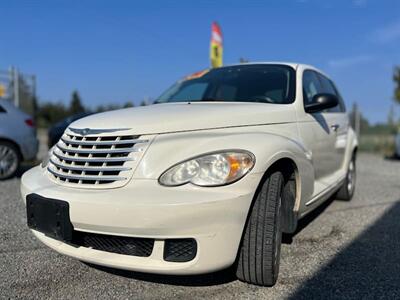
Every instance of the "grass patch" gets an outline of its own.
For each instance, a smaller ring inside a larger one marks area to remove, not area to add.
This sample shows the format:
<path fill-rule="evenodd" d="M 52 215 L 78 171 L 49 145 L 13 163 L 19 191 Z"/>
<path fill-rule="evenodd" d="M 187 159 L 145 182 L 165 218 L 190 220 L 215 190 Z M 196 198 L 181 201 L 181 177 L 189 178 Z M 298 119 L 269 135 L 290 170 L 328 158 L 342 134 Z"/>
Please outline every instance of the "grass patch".
<path fill-rule="evenodd" d="M 365 134 L 360 136 L 359 143 L 359 150 L 364 152 L 377 153 L 382 154 L 388 156 L 392 156 L 395 152 L 395 139 L 394 135 L 386 134 Z"/>

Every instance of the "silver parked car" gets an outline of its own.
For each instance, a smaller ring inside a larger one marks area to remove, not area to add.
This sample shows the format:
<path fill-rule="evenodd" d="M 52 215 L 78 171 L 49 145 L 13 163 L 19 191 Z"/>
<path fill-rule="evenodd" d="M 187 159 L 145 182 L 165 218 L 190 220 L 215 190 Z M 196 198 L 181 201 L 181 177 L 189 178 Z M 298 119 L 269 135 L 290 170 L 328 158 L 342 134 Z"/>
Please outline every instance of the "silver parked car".
<path fill-rule="evenodd" d="M 0 180 L 6 179 L 15 175 L 18 170 L 21 161 L 35 159 L 38 151 L 38 141 L 36 135 L 36 129 L 33 119 L 27 114 L 18 109 L 10 102 L 6 100 L 0 100 Z"/>

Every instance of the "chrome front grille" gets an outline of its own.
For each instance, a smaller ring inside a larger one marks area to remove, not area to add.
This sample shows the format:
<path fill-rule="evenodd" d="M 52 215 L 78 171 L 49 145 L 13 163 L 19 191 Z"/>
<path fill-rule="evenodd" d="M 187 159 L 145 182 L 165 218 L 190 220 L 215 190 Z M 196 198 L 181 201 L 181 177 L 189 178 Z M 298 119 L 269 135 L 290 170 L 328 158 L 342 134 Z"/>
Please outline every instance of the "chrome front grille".
<path fill-rule="evenodd" d="M 129 179 L 137 163 L 148 144 L 148 140 L 137 135 L 79 135 L 67 129 L 67 130 L 55 147 L 51 156 L 47 169 L 53 179 L 62 184 L 77 186 L 99 186 L 103 187 L 110 186 L 121 186 Z"/>

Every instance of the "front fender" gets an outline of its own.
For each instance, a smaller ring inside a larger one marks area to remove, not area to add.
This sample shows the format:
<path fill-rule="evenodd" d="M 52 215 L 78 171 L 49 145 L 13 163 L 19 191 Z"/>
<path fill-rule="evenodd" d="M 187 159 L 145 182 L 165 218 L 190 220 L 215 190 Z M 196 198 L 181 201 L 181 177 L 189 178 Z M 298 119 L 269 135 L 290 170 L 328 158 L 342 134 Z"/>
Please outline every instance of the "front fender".
<path fill-rule="evenodd" d="M 280 159 L 287 158 L 291 159 L 297 167 L 298 182 L 297 186 L 299 190 L 297 200 L 303 199 L 307 199 L 313 194 L 314 178 L 314 172 L 311 160 L 307 156 L 307 152 L 300 143 L 292 139 L 272 133 L 248 132 L 234 132 L 226 130 L 217 130 L 213 131 L 205 131 L 164 134 L 157 136 L 147 151 L 140 164 L 132 177 L 138 179 L 144 178 L 151 179 L 158 179 L 163 172 L 175 164 L 206 153 L 225 150 L 240 149 L 252 152 L 256 158 L 256 163 L 251 173 L 260 175 L 260 180 L 269 167 Z M 299 201 L 296 201 L 295 211 L 299 209 L 300 205 Z"/>

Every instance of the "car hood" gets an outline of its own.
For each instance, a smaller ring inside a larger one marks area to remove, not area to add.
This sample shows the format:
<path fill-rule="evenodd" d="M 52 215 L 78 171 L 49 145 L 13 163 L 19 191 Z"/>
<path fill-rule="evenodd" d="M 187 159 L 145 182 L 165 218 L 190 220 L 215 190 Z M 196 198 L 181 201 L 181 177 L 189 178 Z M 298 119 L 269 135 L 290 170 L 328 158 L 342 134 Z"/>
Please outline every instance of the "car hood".
<path fill-rule="evenodd" d="M 223 102 L 186 102 L 182 103 L 178 103 L 158 104 L 124 109 L 101 113 L 93 115 L 77 120 L 70 125 L 70 128 L 111 129 L 131 129 L 139 134 L 155 134 L 210 129 L 245 126 L 268 124 L 287 123 L 295 121 L 295 111 L 293 105 L 257 103 Z"/>

